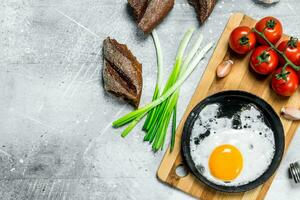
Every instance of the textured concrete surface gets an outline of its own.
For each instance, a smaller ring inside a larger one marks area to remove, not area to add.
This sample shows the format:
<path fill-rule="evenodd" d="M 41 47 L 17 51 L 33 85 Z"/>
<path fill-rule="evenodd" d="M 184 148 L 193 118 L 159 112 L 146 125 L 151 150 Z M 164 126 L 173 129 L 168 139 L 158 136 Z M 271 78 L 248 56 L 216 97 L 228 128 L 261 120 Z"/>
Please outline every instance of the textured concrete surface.
<path fill-rule="evenodd" d="M 149 146 L 142 142 L 143 134 L 138 126 L 125 140 L 120 137 L 121 130 L 115 130 L 110 127 L 111 121 L 131 110 L 131 107 L 104 92 L 100 73 L 102 66 L 101 49 L 102 41 L 106 36 L 110 36 L 123 43 L 127 43 L 129 47 L 143 64 L 144 87 L 141 104 L 148 102 L 151 98 L 156 75 L 155 52 L 151 38 L 144 36 L 136 30 L 136 26 L 128 12 L 125 0 L 7 0 L 0 0 L 0 150 L 0 199 L 118 199 L 193 199 L 187 195 L 158 182 L 155 175 L 164 152 L 153 154 Z M 206 42 L 217 39 L 232 12 L 240 11 L 257 18 L 273 14 L 283 22 L 286 33 L 299 37 L 300 16 L 299 12 L 300 0 L 282 0 L 279 4 L 269 7 L 258 5 L 249 0 L 220 0 L 208 22 L 200 30 L 204 33 Z M 193 9 L 183 0 L 178 0 L 171 13 L 157 29 L 162 45 L 165 57 L 165 71 L 170 72 L 178 42 L 185 30 L 192 25 L 198 26 Z M 297 200 L 300 196 L 300 186 L 293 185 L 287 178 L 286 171 L 289 162 L 299 159 L 300 136 L 298 131 L 284 160 L 268 195 L 268 200 L 281 199 Z M 207 64 L 207 57 L 183 87 L 179 103 L 178 119 L 180 118 Z"/>

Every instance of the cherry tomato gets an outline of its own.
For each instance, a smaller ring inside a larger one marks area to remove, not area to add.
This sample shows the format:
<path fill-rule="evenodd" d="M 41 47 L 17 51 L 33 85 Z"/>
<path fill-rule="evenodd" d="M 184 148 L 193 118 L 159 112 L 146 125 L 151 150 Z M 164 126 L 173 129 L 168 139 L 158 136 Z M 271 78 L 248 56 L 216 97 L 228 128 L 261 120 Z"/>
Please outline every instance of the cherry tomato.
<path fill-rule="evenodd" d="M 300 42 L 297 38 L 291 37 L 290 40 L 286 40 L 281 42 L 278 46 L 278 50 L 282 51 L 290 61 L 296 65 L 300 65 Z M 283 65 L 287 62 L 281 57 L 281 55 L 279 60 L 281 65 Z"/>
<path fill-rule="evenodd" d="M 233 51 L 234 51 L 239 54 L 244 54 L 248 53 L 251 49 L 253 49 L 256 43 L 256 39 L 255 35 L 249 27 L 245 26 L 241 26 L 236 28 L 232 31 L 232 32 L 229 39 L 229 45 Z"/>
<path fill-rule="evenodd" d="M 278 56 L 274 50 L 267 46 L 258 46 L 252 53 L 250 59 L 250 65 L 254 71 L 258 73 L 259 74 L 266 75 L 271 73 L 277 68 L 278 64 Z"/>
<path fill-rule="evenodd" d="M 271 85 L 272 85 L 272 89 L 278 94 L 284 96 L 290 96 L 297 90 L 299 82 L 299 79 L 296 72 L 290 67 L 287 67 L 282 73 L 282 69 L 284 68 L 281 67 L 276 70 L 272 78 Z"/>
<path fill-rule="evenodd" d="M 255 26 L 255 29 L 260 32 L 264 33 L 265 37 L 273 44 L 276 44 L 279 40 L 281 37 L 283 32 L 281 22 L 277 19 L 273 17 L 265 17 L 257 22 Z M 263 45 L 268 45 L 267 43 L 262 37 L 257 34 L 256 33 L 257 38 L 257 42 Z"/>

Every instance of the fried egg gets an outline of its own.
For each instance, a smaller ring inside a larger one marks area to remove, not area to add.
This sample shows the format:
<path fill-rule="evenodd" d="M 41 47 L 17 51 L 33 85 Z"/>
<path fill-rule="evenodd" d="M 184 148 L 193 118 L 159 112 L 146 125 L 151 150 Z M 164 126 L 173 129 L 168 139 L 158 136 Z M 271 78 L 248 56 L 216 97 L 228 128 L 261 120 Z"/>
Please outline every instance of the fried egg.
<path fill-rule="evenodd" d="M 265 123 L 260 111 L 253 105 L 247 105 L 231 117 L 233 118 L 220 117 L 218 116 L 220 106 L 217 104 L 212 104 L 204 107 L 198 116 L 193 128 L 190 140 L 190 144 L 191 156 L 195 164 L 198 171 L 207 179 L 215 184 L 229 186 L 238 186 L 246 184 L 260 177 L 268 168 L 271 163 L 275 153 L 275 141 L 273 132 Z"/>

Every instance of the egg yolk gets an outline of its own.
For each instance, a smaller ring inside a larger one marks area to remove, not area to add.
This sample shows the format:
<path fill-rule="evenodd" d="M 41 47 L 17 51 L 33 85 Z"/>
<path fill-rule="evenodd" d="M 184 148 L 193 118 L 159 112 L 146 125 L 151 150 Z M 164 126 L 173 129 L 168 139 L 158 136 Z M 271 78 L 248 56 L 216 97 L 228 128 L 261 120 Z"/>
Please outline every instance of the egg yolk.
<path fill-rule="evenodd" d="M 225 181 L 231 181 L 238 177 L 243 167 L 243 159 L 242 155 L 238 149 L 232 145 L 226 144 L 227 145 L 222 145 L 215 148 L 211 154 L 209 160 L 209 168 L 212 175 L 216 178 Z"/>

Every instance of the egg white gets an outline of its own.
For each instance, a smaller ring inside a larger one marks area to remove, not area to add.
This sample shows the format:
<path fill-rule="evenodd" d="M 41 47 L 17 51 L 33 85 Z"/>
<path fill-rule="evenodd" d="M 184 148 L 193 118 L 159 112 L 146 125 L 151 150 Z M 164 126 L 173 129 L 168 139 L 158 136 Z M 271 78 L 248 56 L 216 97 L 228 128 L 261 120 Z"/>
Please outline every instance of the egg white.
<path fill-rule="evenodd" d="M 200 113 L 197 120 L 194 125 L 191 136 L 190 148 L 191 150 L 191 156 L 199 172 L 209 180 L 219 185 L 234 186 L 244 185 L 256 179 L 266 171 L 271 163 L 275 153 L 275 141 L 273 132 L 264 122 L 258 109 L 253 105 L 245 107 L 239 114 L 242 126 L 242 129 L 233 129 L 232 126 L 233 119 L 225 118 L 216 118 L 219 108 L 219 104 L 212 104 L 206 106 Z M 210 156 L 213 150 L 217 147 L 224 144 L 230 144 L 239 149 L 243 157 L 243 168 L 239 176 L 231 182 L 225 182 L 214 177 L 210 174 L 209 165 L 208 165 Z M 199 137 L 199 135 L 206 133 L 208 125 L 210 129 L 210 134 L 202 139 L 199 144 L 195 144 L 195 138 Z"/>

